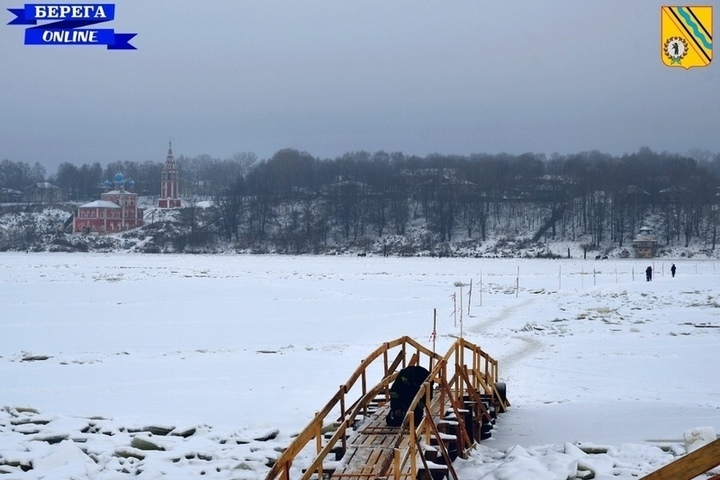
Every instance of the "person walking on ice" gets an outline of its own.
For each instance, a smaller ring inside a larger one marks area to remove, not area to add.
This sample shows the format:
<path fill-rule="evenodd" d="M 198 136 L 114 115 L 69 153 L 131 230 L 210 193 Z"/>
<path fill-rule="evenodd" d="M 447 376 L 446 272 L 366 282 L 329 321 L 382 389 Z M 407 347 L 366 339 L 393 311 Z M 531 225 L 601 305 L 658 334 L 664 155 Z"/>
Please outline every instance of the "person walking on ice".
<path fill-rule="evenodd" d="M 646 274 L 646 281 L 652 281 L 652 267 L 650 266 L 648 266 L 645 272 Z"/>
<path fill-rule="evenodd" d="M 674 263 L 673 263 L 671 267 L 671 274 L 674 279 L 676 272 L 676 267 Z"/>

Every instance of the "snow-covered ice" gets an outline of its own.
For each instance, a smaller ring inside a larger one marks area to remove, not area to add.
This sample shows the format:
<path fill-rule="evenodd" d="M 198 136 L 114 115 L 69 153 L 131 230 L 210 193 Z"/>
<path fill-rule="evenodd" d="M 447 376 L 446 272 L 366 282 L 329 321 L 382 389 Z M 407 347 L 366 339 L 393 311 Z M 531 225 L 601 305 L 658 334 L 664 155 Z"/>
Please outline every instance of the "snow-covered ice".
<path fill-rule="evenodd" d="M 720 431 L 720 392 L 716 356 L 720 338 L 720 275 L 713 260 L 677 260 L 678 275 L 669 276 L 670 260 L 521 260 L 302 256 L 82 254 L 1 253 L 0 258 L 0 304 L 2 335 L 0 346 L 0 472 L 13 479 L 72 478 L 76 479 L 173 478 L 263 479 L 277 450 L 287 445 L 371 351 L 385 341 L 407 335 L 429 346 L 435 309 L 438 326 L 437 350 L 443 353 L 460 333 L 498 359 L 512 407 L 499 418 L 491 439 L 484 441 L 467 460 L 455 461 L 460 479 L 560 479 L 593 473 L 596 479 L 638 478 L 675 459 L 698 439 L 706 441 Z M 646 283 L 643 270 L 653 264 L 655 280 Z"/>

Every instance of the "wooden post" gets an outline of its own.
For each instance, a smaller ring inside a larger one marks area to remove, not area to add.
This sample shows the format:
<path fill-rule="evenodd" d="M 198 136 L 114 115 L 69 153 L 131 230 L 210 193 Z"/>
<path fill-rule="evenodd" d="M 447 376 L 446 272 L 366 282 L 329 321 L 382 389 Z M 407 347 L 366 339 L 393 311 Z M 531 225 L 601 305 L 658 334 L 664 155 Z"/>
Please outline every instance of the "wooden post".
<path fill-rule="evenodd" d="M 322 418 L 319 418 L 320 412 L 316 412 L 315 416 L 317 420 L 317 428 L 315 433 L 316 439 L 316 453 L 319 454 L 322 450 L 323 447 L 322 442 Z M 318 466 L 318 478 L 323 479 L 323 465 L 321 461 Z"/>
<path fill-rule="evenodd" d="M 288 461 L 283 467 L 282 476 L 282 480 L 290 480 L 290 469 L 292 462 L 293 461 Z"/>
<path fill-rule="evenodd" d="M 473 372 L 481 372 L 481 357 L 479 353 L 476 349 L 473 349 L 473 359 L 472 366 Z M 476 375 L 473 375 L 473 390 L 478 391 L 478 379 Z"/>
<path fill-rule="evenodd" d="M 386 377 L 388 374 L 389 362 L 387 346 L 386 348 L 383 352 L 383 356 L 384 374 Z M 387 344 L 388 343 L 384 344 L 387 345 Z"/>
<path fill-rule="evenodd" d="M 439 377 L 438 388 L 438 393 L 439 397 L 438 401 L 439 409 L 438 416 L 440 419 L 444 418 L 445 408 L 443 404 L 444 397 L 444 383 L 446 380 L 444 362 L 440 360 L 441 365 L 438 372 Z"/>
<path fill-rule="evenodd" d="M 345 419 L 346 417 L 345 395 L 347 394 L 347 385 L 345 384 L 341 386 L 341 388 L 343 393 L 340 399 L 341 414 L 341 418 Z M 343 435 L 341 442 L 343 452 L 347 451 L 347 435 Z M 347 428 L 348 426 L 346 423 L 345 426 L 340 428 Z M 347 422 L 346 419 L 343 423 Z"/>
<path fill-rule="evenodd" d="M 400 480 L 400 449 L 396 448 L 395 447 L 393 457 L 395 478 L 396 480 Z"/>
<path fill-rule="evenodd" d="M 417 476 L 416 441 L 416 429 L 414 411 L 408 411 L 409 421 L 409 450 L 411 469 L 411 478 L 416 480 Z"/>
<path fill-rule="evenodd" d="M 425 436 L 424 440 L 426 445 L 430 445 L 431 443 L 432 429 L 428 426 L 433 423 L 432 412 L 430 412 L 430 408 L 432 401 L 432 383 L 428 382 L 430 383 L 426 383 L 426 392 L 425 409 L 427 409 L 428 414 L 424 416 L 422 422 L 425 422 L 425 426 L 420 432 L 425 432 Z M 422 450 L 421 455 L 425 456 L 425 452 Z"/>
<path fill-rule="evenodd" d="M 367 391 L 366 371 L 364 368 L 361 375 L 361 388 L 362 396 L 366 395 Z M 364 407 L 364 414 L 367 415 L 367 407 Z M 364 364 L 365 361 L 360 362 Z"/>

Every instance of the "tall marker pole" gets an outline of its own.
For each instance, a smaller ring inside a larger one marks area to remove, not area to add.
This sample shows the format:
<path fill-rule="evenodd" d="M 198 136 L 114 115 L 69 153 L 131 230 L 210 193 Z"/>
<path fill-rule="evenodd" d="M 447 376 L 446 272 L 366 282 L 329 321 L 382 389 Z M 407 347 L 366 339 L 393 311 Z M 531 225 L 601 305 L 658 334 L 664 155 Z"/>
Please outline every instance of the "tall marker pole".
<path fill-rule="evenodd" d="M 454 327 L 457 327 L 457 314 L 456 293 L 452 293 L 451 297 L 453 301 L 453 310 L 452 314 L 454 318 Z"/>
<path fill-rule="evenodd" d="M 436 351 L 437 326 L 437 309 L 435 308 L 433 312 L 433 328 L 431 336 L 432 340 L 433 348 L 433 353 L 437 352 Z"/>
<path fill-rule="evenodd" d="M 470 316 L 471 302 L 472 289 L 473 283 L 473 282 L 471 278 L 470 284 L 468 296 L 468 316 Z"/>
<path fill-rule="evenodd" d="M 460 313 L 460 336 L 462 339 L 463 335 L 463 297 L 462 293 L 463 291 L 463 287 L 461 283 L 460 290 L 460 301 L 459 305 L 460 305 L 459 309 Z"/>
<path fill-rule="evenodd" d="M 482 307 L 483 286 L 483 276 L 482 271 L 481 269 L 480 276 L 480 306 Z"/>

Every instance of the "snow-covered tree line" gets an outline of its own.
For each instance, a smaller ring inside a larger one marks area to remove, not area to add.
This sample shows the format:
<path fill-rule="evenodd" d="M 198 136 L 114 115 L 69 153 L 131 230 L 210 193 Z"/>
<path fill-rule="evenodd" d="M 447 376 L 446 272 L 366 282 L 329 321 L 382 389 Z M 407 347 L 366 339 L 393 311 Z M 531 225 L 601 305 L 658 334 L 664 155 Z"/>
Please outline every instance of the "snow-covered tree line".
<path fill-rule="evenodd" d="M 530 153 L 521 155 L 495 154 L 410 156 L 399 153 L 353 151 L 335 159 L 319 159 L 307 153 L 287 148 L 260 162 L 252 153 L 243 153 L 222 161 L 205 156 L 176 159 L 181 173 L 181 189 L 186 207 L 180 219 L 188 228 L 185 245 L 225 244 L 244 249 L 296 253 L 322 251 L 331 246 L 350 246 L 368 249 L 391 248 L 393 253 L 432 249 L 440 245 L 482 243 L 491 238 L 525 242 L 574 241 L 595 248 L 610 246 L 627 248 L 641 225 L 653 227 L 664 245 L 686 245 L 699 242 L 710 250 L 716 246 L 719 217 L 718 175 L 720 171 L 720 156 L 656 153 L 644 147 L 635 153 L 616 157 L 595 151 L 548 157 Z M 96 199 L 102 180 L 118 171 L 135 180 L 140 194 L 157 195 L 162 164 L 123 162 L 102 167 L 98 164 L 80 166 L 63 164 L 49 178 L 68 192 L 68 199 L 79 200 Z M 5 160 L 0 166 L 0 182 L 5 178 L 3 168 L 13 163 Z M 211 207 L 199 209 L 199 200 L 211 200 Z"/>
<path fill-rule="evenodd" d="M 328 244 L 371 242 L 387 236 L 409 236 L 426 239 L 421 243 L 484 242 L 490 237 L 526 238 L 531 241 L 564 240 L 586 242 L 590 248 L 610 244 L 626 248 L 644 223 L 655 229 L 665 244 L 688 244 L 695 239 L 714 249 L 717 240 L 719 160 L 699 162 L 693 158 L 643 150 L 619 158 L 594 152 L 548 158 L 535 154 L 407 157 L 401 154 L 354 152 L 334 160 L 320 160 L 294 150 L 282 150 L 266 161 L 258 163 L 215 196 L 218 217 L 216 224 L 227 240 L 250 246 L 269 241 L 282 250 L 300 253 Z"/>

